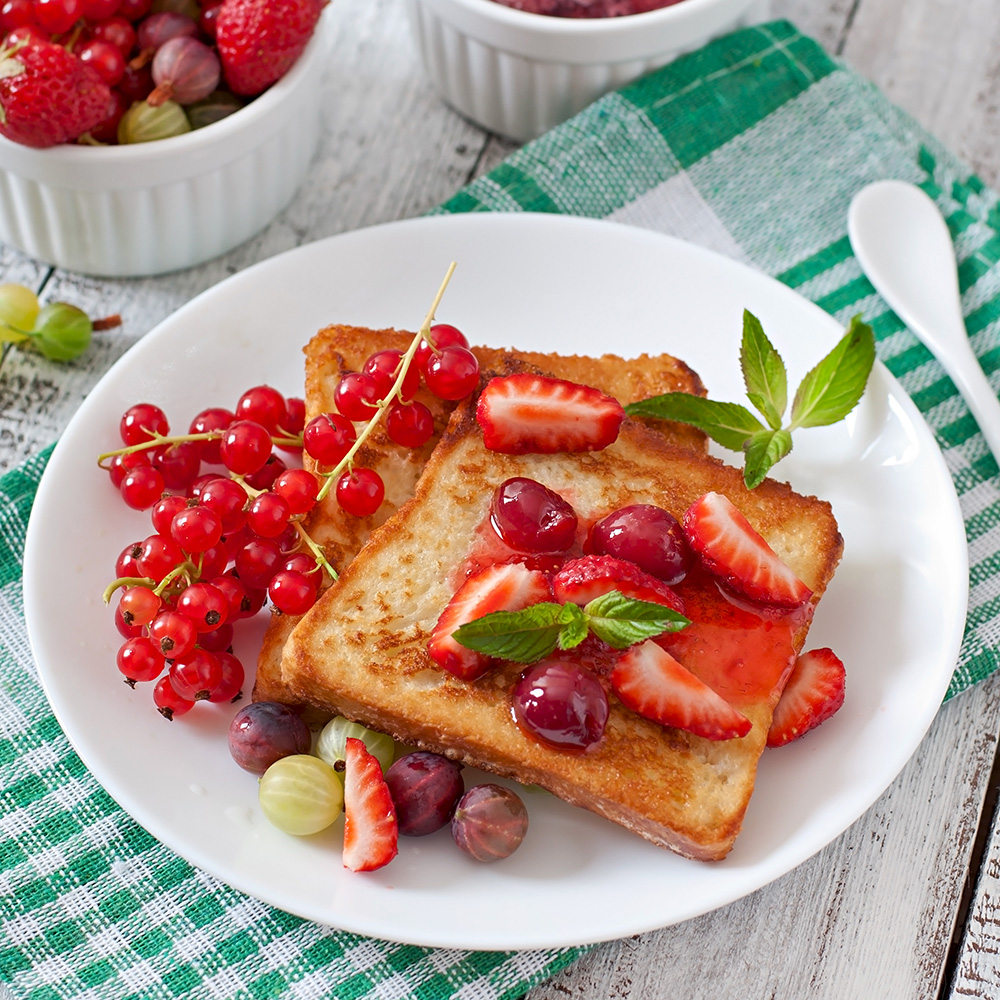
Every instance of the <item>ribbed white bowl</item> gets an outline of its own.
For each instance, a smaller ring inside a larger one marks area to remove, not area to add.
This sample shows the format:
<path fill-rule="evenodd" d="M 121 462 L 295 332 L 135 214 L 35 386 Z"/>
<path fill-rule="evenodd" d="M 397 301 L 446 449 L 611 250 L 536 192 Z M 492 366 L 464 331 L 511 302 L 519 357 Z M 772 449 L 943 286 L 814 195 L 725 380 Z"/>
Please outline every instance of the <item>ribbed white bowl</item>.
<path fill-rule="evenodd" d="M 314 157 L 320 133 L 321 85 L 329 43 L 329 18 L 324 16 L 303 56 L 283 79 L 234 115 L 201 129 L 158 142 L 106 147 L 67 145 L 38 150 L 0 139 L 0 240 L 46 263 L 94 275 L 119 277 L 160 274 L 198 264 L 228 251 L 261 230 L 290 202 Z"/>
<path fill-rule="evenodd" d="M 407 0 L 416 42 L 427 73 L 442 98 L 458 112 L 483 127 L 522 142 L 534 138 L 579 111 L 605 93 L 620 86 L 723 33 L 766 17 L 769 0 L 686 0 L 662 9 L 625 17 L 593 19 L 569 19 L 531 14 L 487 0 Z"/>

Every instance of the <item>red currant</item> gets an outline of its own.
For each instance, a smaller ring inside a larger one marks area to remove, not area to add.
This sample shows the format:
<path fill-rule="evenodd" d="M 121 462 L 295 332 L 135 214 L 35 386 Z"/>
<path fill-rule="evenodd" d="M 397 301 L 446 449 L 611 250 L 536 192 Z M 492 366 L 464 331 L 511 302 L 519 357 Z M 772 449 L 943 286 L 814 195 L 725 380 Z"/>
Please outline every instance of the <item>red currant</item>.
<path fill-rule="evenodd" d="M 256 490 L 270 490 L 277 478 L 287 467 L 284 461 L 277 455 L 272 453 L 268 458 L 263 466 L 259 470 L 244 477 L 247 484 Z"/>
<path fill-rule="evenodd" d="M 237 419 L 254 421 L 264 426 L 273 434 L 282 425 L 286 415 L 286 404 L 284 396 L 277 390 L 267 385 L 260 385 L 252 388 L 243 393 L 236 404 L 235 415 Z"/>
<path fill-rule="evenodd" d="M 33 0 L 35 21 L 42 29 L 52 34 L 61 34 L 69 31 L 83 15 L 83 0 Z"/>
<path fill-rule="evenodd" d="M 304 614 L 316 602 L 317 590 L 315 582 L 304 574 L 294 570 L 282 569 L 275 574 L 268 587 L 268 596 L 276 608 L 283 613 L 295 615 Z"/>
<path fill-rule="evenodd" d="M 286 501 L 291 514 L 302 514 L 308 512 L 317 503 L 317 494 L 320 487 L 314 474 L 306 469 L 298 468 L 284 470 L 277 478 L 273 486 L 274 491 Z"/>
<path fill-rule="evenodd" d="M 119 601 L 119 609 L 126 624 L 142 626 L 149 624 L 158 613 L 161 605 L 161 598 L 147 587 L 137 586 L 125 590 Z"/>
<path fill-rule="evenodd" d="M 116 455 L 112 460 L 108 469 L 111 482 L 115 487 L 120 489 L 121 483 L 130 470 L 143 466 L 150 466 L 150 454 L 145 450 Z"/>
<path fill-rule="evenodd" d="M 375 353 L 368 358 L 363 366 L 362 373 L 370 376 L 375 382 L 381 399 L 385 399 L 398 377 L 400 363 L 404 353 L 394 349 L 387 349 Z M 401 399 L 411 400 L 420 386 L 420 373 L 416 365 L 411 364 L 401 387 Z"/>
<path fill-rule="evenodd" d="M 179 545 L 168 535 L 155 534 L 146 538 L 141 544 L 138 560 L 139 575 L 150 578 L 158 582 L 185 559 L 184 554 Z"/>
<path fill-rule="evenodd" d="M 134 405 L 125 411 L 120 421 L 119 430 L 122 441 L 129 446 L 142 443 L 150 440 L 157 436 L 166 436 L 169 432 L 169 424 L 165 414 L 161 408 L 153 404 L 145 403 L 140 403 Z"/>
<path fill-rule="evenodd" d="M 222 477 L 214 477 L 201 488 L 198 499 L 203 506 L 214 511 L 220 519 L 223 531 L 228 534 L 240 529 L 246 521 L 246 509 L 249 499 L 246 491 L 236 481 Z"/>
<path fill-rule="evenodd" d="M 209 695 L 209 701 L 214 703 L 231 702 L 237 701 L 241 695 L 241 691 L 245 678 L 245 670 L 240 660 L 234 655 L 226 651 L 216 653 L 221 669 L 221 679 Z"/>
<path fill-rule="evenodd" d="M 424 373 L 425 382 L 429 391 L 439 398 L 453 401 L 463 398 L 475 389 L 479 380 L 479 364 L 474 354 L 466 348 L 456 345 L 451 345 L 432 355 L 428 358 Z"/>
<path fill-rule="evenodd" d="M 177 600 L 177 612 L 191 619 L 198 633 L 211 631 L 226 623 L 229 612 L 229 604 L 227 596 L 220 590 L 208 583 L 198 582 L 189 586 L 182 591 Z"/>
<path fill-rule="evenodd" d="M 358 516 L 366 516 L 376 512 L 384 499 L 384 483 L 376 471 L 365 468 L 357 468 L 341 474 L 336 486 L 336 495 L 338 503 L 346 512 Z"/>
<path fill-rule="evenodd" d="M 202 579 L 216 576 L 222 574 L 225 570 L 230 558 L 229 550 L 221 539 L 217 544 L 210 547 L 199 554 L 197 559 L 198 575 Z"/>
<path fill-rule="evenodd" d="M 116 628 L 120 635 L 127 639 L 142 636 L 144 627 L 137 624 L 130 624 L 126 622 L 120 606 L 115 609 L 114 619 Z"/>
<path fill-rule="evenodd" d="M 257 471 L 263 467 L 271 453 L 272 445 L 270 433 L 264 426 L 254 421 L 239 420 L 233 422 L 225 431 L 221 440 L 220 453 L 223 464 L 232 472 L 238 475 L 246 475 Z"/>
<path fill-rule="evenodd" d="M 213 407 L 202 411 L 194 417 L 189 427 L 189 433 L 194 434 L 221 432 L 230 426 L 236 418 L 230 410 L 219 407 Z M 221 464 L 219 438 L 196 442 L 201 454 L 202 460 L 211 464 Z M 150 92 L 154 85 L 150 76 Z M 148 92 L 140 97 L 134 99 L 143 100 Z"/>
<path fill-rule="evenodd" d="M 334 391 L 334 401 L 340 414 L 352 421 L 369 421 L 376 412 L 376 404 L 381 396 L 377 383 L 371 376 L 362 373 L 350 372 L 341 377 Z"/>
<path fill-rule="evenodd" d="M 460 330 L 450 324 L 435 324 L 429 329 L 430 342 L 426 339 L 422 339 L 415 354 L 415 365 L 420 372 L 424 372 L 430 355 L 446 347 L 456 345 L 466 348 L 470 346 L 468 340 Z"/>
<path fill-rule="evenodd" d="M 149 636 L 157 646 L 165 657 L 173 659 L 185 656 L 195 648 L 197 637 L 197 630 L 194 622 L 186 616 L 174 611 L 164 611 L 149 624 Z"/>
<path fill-rule="evenodd" d="M 303 399 L 298 397 L 286 397 L 286 414 L 281 429 L 291 435 L 302 433 L 305 423 L 305 403 Z"/>
<path fill-rule="evenodd" d="M 161 715 L 169 721 L 176 717 L 187 713 L 194 705 L 194 701 L 186 699 L 177 693 L 171 684 L 169 674 L 166 674 L 158 681 L 153 693 L 154 703 Z"/>
<path fill-rule="evenodd" d="M 224 652 L 231 647 L 234 636 L 234 626 L 227 622 L 215 629 L 205 632 L 200 632 L 198 643 L 200 647 L 214 653 Z"/>
<path fill-rule="evenodd" d="M 157 533 L 167 535 L 170 531 L 170 525 L 174 517 L 188 506 L 189 501 L 186 497 L 175 495 L 167 495 L 160 498 L 153 506 L 151 510 L 151 523 Z"/>
<path fill-rule="evenodd" d="M 247 524 L 251 531 L 264 538 L 276 538 L 284 531 L 289 522 L 290 510 L 287 502 L 280 494 L 273 492 L 264 492 L 254 498 L 251 502 L 247 517 Z"/>
<path fill-rule="evenodd" d="M 248 590 L 265 590 L 279 564 L 281 557 L 281 549 L 274 540 L 261 538 L 250 540 L 235 556 L 235 568 L 238 576 Z"/>
<path fill-rule="evenodd" d="M 0 32 L 5 33 L 17 28 L 35 25 L 33 0 L 6 0 L 0 7 Z"/>
<path fill-rule="evenodd" d="M 83 16 L 92 22 L 100 21 L 112 16 L 117 13 L 120 5 L 120 0 L 83 0 Z"/>
<path fill-rule="evenodd" d="M 156 679 L 163 671 L 165 664 L 164 657 L 153 640 L 145 636 L 138 636 L 127 640 L 118 651 L 116 659 L 118 668 L 131 686 L 136 682 L 148 682 Z"/>
<path fill-rule="evenodd" d="M 115 563 L 115 574 L 117 578 L 130 577 L 140 577 L 146 575 L 140 567 L 139 562 L 142 552 L 143 542 L 133 542 L 125 547 L 118 556 Z"/>
<path fill-rule="evenodd" d="M 132 22 L 138 22 L 148 14 L 152 8 L 152 0 L 121 0 L 118 13 Z"/>
<path fill-rule="evenodd" d="M 181 491 L 187 491 L 199 475 L 201 466 L 201 452 L 196 442 L 179 442 L 154 450 L 151 464 L 162 474 L 166 488 Z"/>
<path fill-rule="evenodd" d="M 170 667 L 168 677 L 175 692 L 183 699 L 194 701 L 207 700 L 211 692 L 222 681 L 222 667 L 214 653 L 196 647 L 191 653 L 184 657 L 176 657 Z"/>
<path fill-rule="evenodd" d="M 170 530 L 171 537 L 185 551 L 195 553 L 202 552 L 214 546 L 220 541 L 223 529 L 221 520 L 215 511 L 206 506 L 200 505 L 187 507 L 176 515 L 171 523 Z"/>
<path fill-rule="evenodd" d="M 126 60 L 120 49 L 111 43 L 100 39 L 96 39 L 88 42 L 80 48 L 77 54 L 80 61 L 92 67 L 109 87 L 115 87 L 121 80 L 124 75 L 126 67 Z"/>
<path fill-rule="evenodd" d="M 122 480 L 119 489 L 123 500 L 129 507 L 139 510 L 144 510 L 152 507 L 163 494 L 165 487 L 164 479 L 161 473 L 149 465 L 141 465 L 128 471 Z"/>
<path fill-rule="evenodd" d="M 127 60 L 137 42 L 136 32 L 129 20 L 117 14 L 104 20 L 94 24 L 90 28 L 90 34 L 92 38 L 107 41 L 115 45 L 121 50 Z"/>
<path fill-rule="evenodd" d="M 334 466 L 344 458 L 356 441 L 356 431 L 351 421 L 337 413 L 324 413 L 312 419 L 306 426 L 303 433 L 304 449 L 319 465 Z"/>
<path fill-rule="evenodd" d="M 420 402 L 401 403 L 394 401 L 388 408 L 386 415 L 386 432 L 393 441 L 405 447 L 416 448 L 422 446 L 434 435 L 434 420 L 430 410 Z"/>
<path fill-rule="evenodd" d="M 246 589 L 241 581 L 231 574 L 221 574 L 208 580 L 214 587 L 225 595 L 229 607 L 227 620 L 232 621 L 245 617 L 250 613 L 252 605 Z"/>

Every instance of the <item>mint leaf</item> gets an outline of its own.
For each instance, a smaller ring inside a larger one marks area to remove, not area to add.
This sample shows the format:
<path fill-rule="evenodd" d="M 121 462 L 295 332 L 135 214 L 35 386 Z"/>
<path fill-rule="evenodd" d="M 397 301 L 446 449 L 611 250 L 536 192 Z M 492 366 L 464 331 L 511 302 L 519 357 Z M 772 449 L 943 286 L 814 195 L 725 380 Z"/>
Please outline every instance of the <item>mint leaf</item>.
<path fill-rule="evenodd" d="M 789 431 L 799 427 L 808 427 L 832 424 L 842 419 L 856 406 L 862 395 L 875 360 L 875 342 L 872 329 L 855 315 L 848 330 L 831 352 L 805 376 L 796 393 L 793 401 Z"/>
<path fill-rule="evenodd" d="M 672 609 L 660 604 L 627 597 L 618 591 L 612 591 L 589 602 L 583 609 L 589 627 L 595 636 L 617 649 L 623 649 L 636 643 L 669 631 L 677 631 L 690 624 L 690 620 Z"/>
<path fill-rule="evenodd" d="M 586 616 L 581 608 L 573 602 L 563 605 L 559 621 L 562 626 L 558 638 L 558 647 L 562 650 L 572 649 L 582 643 L 587 637 L 589 633 L 589 624 Z"/>
<path fill-rule="evenodd" d="M 787 402 L 787 373 L 782 359 L 765 334 L 759 320 L 748 311 L 744 309 L 743 320 L 743 334 L 740 353 L 740 362 L 749 399 L 765 418 L 772 429 L 780 429 Z"/>
<path fill-rule="evenodd" d="M 572 611 L 566 613 L 565 608 L 573 607 L 583 617 L 578 607 L 551 602 L 542 602 L 516 612 L 494 612 L 460 626 L 453 634 L 453 638 L 462 645 L 484 654 L 521 663 L 534 663 L 551 654 L 558 647 L 562 630 L 575 616 Z"/>
<path fill-rule="evenodd" d="M 763 481 L 772 466 L 792 450 L 792 434 L 787 430 L 778 429 L 776 430 L 762 430 L 748 439 L 745 449 L 744 482 L 748 489 L 753 489 Z"/>
<path fill-rule="evenodd" d="M 567 650 L 579 645 L 591 633 L 619 650 L 667 631 L 676 631 L 691 623 L 688 619 L 663 605 L 628 598 L 616 590 L 592 601 L 583 609 L 572 603 L 541 602 L 520 611 L 491 613 L 460 626 L 452 635 L 461 645 L 489 656 L 525 664 L 535 663 L 552 654 L 556 649 Z"/>
<path fill-rule="evenodd" d="M 740 451 L 748 438 L 754 433 L 764 429 L 763 425 L 750 411 L 740 404 L 715 401 L 685 393 L 675 392 L 635 402 L 624 407 L 626 414 L 677 421 L 697 427 L 719 444 L 731 450 Z"/>

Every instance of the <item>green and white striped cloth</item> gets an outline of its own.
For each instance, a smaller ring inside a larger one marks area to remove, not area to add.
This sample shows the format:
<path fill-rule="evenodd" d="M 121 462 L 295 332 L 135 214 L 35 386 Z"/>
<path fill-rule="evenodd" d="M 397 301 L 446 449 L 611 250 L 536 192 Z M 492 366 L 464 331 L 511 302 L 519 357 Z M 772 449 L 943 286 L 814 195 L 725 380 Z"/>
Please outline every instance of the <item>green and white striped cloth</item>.
<path fill-rule="evenodd" d="M 913 121 L 785 22 L 778 22 L 731 35 L 596 103 L 574 119 L 519 151 L 487 176 L 457 194 L 440 211 L 547 211 L 607 218 L 679 236 L 750 263 L 787 283 L 843 321 L 861 311 L 877 331 L 880 355 L 915 400 L 938 437 L 961 498 L 970 547 L 971 603 L 965 642 L 949 696 L 994 672 L 1000 640 L 1000 476 L 974 421 L 943 370 L 876 296 L 851 255 L 845 220 L 850 197 L 866 182 L 891 176 L 915 181 L 937 200 L 957 242 L 968 329 L 984 368 L 1000 387 L 1000 208 L 998 198 Z M 117 807 L 74 754 L 41 693 L 27 641 L 21 607 L 21 565 L 25 525 L 47 455 L 41 455 L 0 482 L 0 1000 L 175 1000 L 327 1000 L 441 1000 L 512 1000 L 571 961 L 578 950 L 478 953 L 413 947 L 372 940 L 303 921 L 234 891 L 170 853 Z"/>

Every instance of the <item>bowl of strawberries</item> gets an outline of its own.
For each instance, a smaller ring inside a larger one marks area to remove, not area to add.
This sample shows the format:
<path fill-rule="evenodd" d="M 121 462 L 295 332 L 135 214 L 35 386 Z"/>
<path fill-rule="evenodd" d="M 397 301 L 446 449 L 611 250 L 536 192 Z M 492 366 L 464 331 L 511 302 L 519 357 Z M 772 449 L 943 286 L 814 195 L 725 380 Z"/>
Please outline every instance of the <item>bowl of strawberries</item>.
<path fill-rule="evenodd" d="M 265 227 L 291 200 L 308 170 L 320 137 L 321 85 L 330 30 L 325 0 L 5 0 L 0 10 L 0 240 L 46 263 L 89 274 L 112 277 L 155 275 L 190 267 L 227 252 Z"/>

